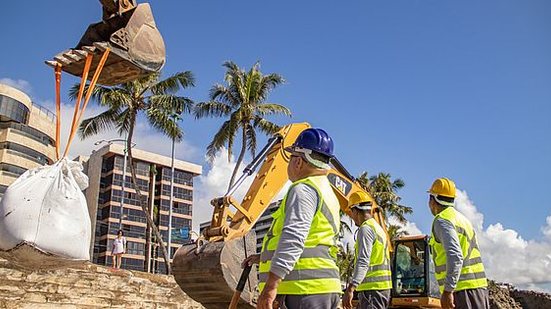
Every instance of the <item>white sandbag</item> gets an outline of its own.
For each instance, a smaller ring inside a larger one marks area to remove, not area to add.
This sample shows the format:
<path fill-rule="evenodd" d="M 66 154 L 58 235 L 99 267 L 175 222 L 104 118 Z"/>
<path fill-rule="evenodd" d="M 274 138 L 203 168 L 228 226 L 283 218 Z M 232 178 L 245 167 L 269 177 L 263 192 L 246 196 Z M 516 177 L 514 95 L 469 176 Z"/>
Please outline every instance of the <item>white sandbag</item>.
<path fill-rule="evenodd" d="M 89 260 L 89 252 L 91 237 L 91 224 L 85 197 L 82 192 L 88 185 L 88 178 L 82 171 L 82 165 L 78 162 L 63 159 L 53 165 L 41 167 L 26 171 L 11 185 L 7 189 L 0 203 L 0 254 L 8 256 L 16 262 L 48 260 L 58 258 L 64 260 Z"/>

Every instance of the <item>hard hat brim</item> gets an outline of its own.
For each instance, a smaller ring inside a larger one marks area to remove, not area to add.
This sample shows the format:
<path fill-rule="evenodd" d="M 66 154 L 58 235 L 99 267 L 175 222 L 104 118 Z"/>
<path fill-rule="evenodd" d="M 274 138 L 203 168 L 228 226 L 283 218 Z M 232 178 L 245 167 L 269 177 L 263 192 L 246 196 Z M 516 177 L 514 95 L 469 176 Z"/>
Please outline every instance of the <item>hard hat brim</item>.
<path fill-rule="evenodd" d="M 355 208 L 359 210 L 365 210 L 363 211 L 370 210 L 374 207 L 371 205 L 363 205 L 355 204 L 357 205 L 352 205 L 351 208 Z"/>

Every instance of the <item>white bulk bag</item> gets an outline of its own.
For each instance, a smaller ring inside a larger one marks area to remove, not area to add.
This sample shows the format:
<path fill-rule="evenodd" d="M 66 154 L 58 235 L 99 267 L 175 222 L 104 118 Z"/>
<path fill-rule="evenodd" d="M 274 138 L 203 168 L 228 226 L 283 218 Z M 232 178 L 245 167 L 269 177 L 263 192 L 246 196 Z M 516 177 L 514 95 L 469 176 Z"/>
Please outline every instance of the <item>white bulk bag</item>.
<path fill-rule="evenodd" d="M 55 260 L 89 260 L 89 252 L 91 237 L 91 224 L 85 197 L 82 192 L 88 185 L 88 178 L 82 171 L 82 164 L 65 158 L 53 165 L 39 167 L 25 172 L 11 185 L 7 189 L 0 203 L 0 254 L 19 264 L 32 263 L 31 267 L 39 268 L 48 262 L 55 264 Z"/>

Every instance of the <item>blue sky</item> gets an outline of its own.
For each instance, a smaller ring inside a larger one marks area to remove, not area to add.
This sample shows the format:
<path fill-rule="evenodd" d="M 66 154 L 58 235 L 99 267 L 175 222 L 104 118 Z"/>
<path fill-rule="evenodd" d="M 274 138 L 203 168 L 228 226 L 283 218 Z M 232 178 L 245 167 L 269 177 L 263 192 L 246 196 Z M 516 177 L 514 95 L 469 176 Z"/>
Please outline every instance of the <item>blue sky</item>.
<path fill-rule="evenodd" d="M 247 1 L 152 1 L 151 5 L 167 47 L 166 75 L 183 70 L 193 70 L 198 85 L 185 93 L 197 101 L 205 100 L 211 84 L 222 81 L 224 71 L 221 65 L 226 59 L 248 68 L 258 59 L 264 72 L 279 72 L 288 82 L 274 91 L 270 100 L 289 106 L 293 113 L 292 119 L 274 118 L 279 123 L 306 121 L 325 129 L 334 137 L 337 155 L 354 175 L 366 170 L 372 174 L 383 171 L 404 179 L 407 185 L 401 192 L 404 203 L 413 207 L 415 212 L 411 218 L 424 233 L 429 232 L 432 218 L 427 208 L 425 191 L 435 177 L 446 176 L 454 179 L 459 188 L 466 191 L 484 217 L 486 224 L 499 223 L 520 233 L 524 239 L 543 240 L 541 230 L 551 212 L 549 197 L 551 182 L 551 2 L 546 0 L 522 1 L 366 1 L 346 2 L 324 1 L 308 2 L 286 1 L 269 2 Z M 32 87 L 31 95 L 39 102 L 54 99 L 53 72 L 42 63 L 60 51 L 76 44 L 88 24 L 100 20 L 101 10 L 98 1 L 60 1 L 36 1 L 31 8 L 26 2 L 14 1 L 3 4 L 4 13 L 0 23 L 4 43 L 0 52 L 0 77 L 27 81 Z M 201 156 L 207 142 L 220 124 L 220 120 L 195 120 L 188 116 L 183 123 L 186 134 L 186 142 L 199 150 L 185 158 L 208 167 Z M 77 79 L 64 75 L 64 91 Z"/>

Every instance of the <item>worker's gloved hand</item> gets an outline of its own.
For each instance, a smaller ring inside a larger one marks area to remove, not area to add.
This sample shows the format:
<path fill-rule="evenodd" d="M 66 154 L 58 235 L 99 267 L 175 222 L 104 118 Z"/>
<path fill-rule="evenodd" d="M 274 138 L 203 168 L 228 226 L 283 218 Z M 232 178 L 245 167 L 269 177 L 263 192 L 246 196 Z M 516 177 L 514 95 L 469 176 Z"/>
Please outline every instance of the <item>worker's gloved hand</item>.
<path fill-rule="evenodd" d="M 444 309 L 451 309 L 455 308 L 453 292 L 445 291 L 444 291 L 441 296 L 441 307 Z"/>
<path fill-rule="evenodd" d="M 241 267 L 244 268 L 247 266 L 251 266 L 254 264 L 259 264 L 260 260 L 260 254 L 255 254 L 248 257 L 242 262 Z"/>

